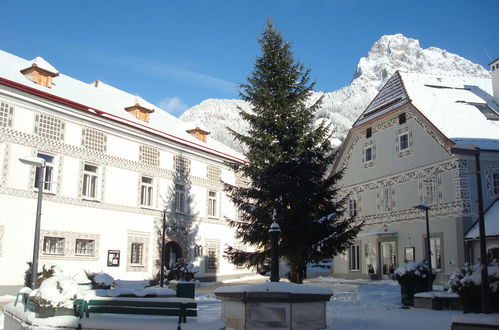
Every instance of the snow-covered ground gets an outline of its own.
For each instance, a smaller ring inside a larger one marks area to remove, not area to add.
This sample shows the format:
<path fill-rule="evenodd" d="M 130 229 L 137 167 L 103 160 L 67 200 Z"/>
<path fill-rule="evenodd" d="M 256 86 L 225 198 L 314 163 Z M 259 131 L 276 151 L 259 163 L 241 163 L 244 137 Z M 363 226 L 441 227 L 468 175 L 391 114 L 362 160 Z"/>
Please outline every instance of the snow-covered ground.
<path fill-rule="evenodd" d="M 453 317 L 463 313 L 459 311 L 436 311 L 421 309 L 401 309 L 400 304 L 400 288 L 396 281 L 350 281 L 327 277 L 319 277 L 306 282 L 310 285 L 332 288 L 334 293 L 332 300 L 327 303 L 327 319 L 328 329 L 340 330 L 363 329 L 381 329 L 385 330 L 396 329 L 402 329 L 406 330 L 417 329 L 433 330 L 450 329 Z M 223 327 L 223 323 L 220 318 L 221 304 L 212 293 L 199 292 L 196 296 L 198 303 L 198 318 L 188 318 L 187 323 L 182 325 L 182 330 L 219 329 Z M 146 323 L 141 316 L 131 316 L 125 317 L 121 315 L 115 318 L 107 317 L 106 322 L 115 323 L 116 329 L 157 329 L 159 325 L 165 326 L 165 317 L 160 320 L 155 317 L 148 317 Z M 175 327 L 177 318 L 169 317 L 166 322 Z M 3 325 L 3 314 L 0 314 L 0 325 Z"/>

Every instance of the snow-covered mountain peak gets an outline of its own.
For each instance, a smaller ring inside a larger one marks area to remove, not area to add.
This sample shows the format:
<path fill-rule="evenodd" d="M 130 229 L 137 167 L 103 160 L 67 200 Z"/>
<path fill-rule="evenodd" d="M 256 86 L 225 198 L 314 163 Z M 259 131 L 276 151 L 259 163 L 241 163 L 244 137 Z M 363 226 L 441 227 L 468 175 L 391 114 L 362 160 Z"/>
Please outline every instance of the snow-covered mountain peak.
<path fill-rule="evenodd" d="M 322 106 L 316 113 L 317 122 L 324 120 L 331 122 L 336 129 L 336 138 L 342 140 L 353 123 L 386 82 L 397 70 L 420 73 L 430 73 L 435 75 L 458 76 L 491 77 L 489 72 L 479 65 L 459 56 L 437 47 L 421 48 L 418 40 L 409 38 L 401 34 L 385 35 L 375 42 L 365 57 L 360 58 L 356 71 L 350 84 L 336 91 L 325 93 Z M 180 118 L 185 121 L 192 121 L 197 120 L 205 124 L 212 132 L 214 138 L 240 151 L 241 147 L 228 131 L 227 126 L 239 132 L 247 131 L 247 125 L 239 117 L 237 107 L 241 107 L 246 110 L 250 109 L 249 105 L 241 100 L 228 100 L 208 99 L 187 110 Z M 314 93 L 313 98 L 316 98 L 323 93 Z"/>

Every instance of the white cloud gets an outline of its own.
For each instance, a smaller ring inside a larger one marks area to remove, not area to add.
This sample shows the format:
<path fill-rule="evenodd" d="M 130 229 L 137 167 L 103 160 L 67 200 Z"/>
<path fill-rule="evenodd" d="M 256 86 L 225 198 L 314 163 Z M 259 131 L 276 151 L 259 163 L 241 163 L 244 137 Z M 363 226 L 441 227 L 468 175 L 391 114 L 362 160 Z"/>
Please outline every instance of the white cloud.
<path fill-rule="evenodd" d="M 187 105 L 183 103 L 181 99 L 177 97 L 168 97 L 159 102 L 158 106 L 162 109 L 178 117 L 180 115 L 189 107 Z"/>

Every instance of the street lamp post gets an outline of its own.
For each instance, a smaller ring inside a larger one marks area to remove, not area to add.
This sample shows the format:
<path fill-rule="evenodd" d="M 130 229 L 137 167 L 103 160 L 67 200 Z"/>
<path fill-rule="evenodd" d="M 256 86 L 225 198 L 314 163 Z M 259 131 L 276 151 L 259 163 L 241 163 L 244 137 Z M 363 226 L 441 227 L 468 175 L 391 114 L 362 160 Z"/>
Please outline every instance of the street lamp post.
<path fill-rule="evenodd" d="M 163 212 L 162 225 L 162 237 L 161 256 L 161 260 L 160 279 L 160 287 L 164 287 L 164 270 L 165 264 L 164 266 L 165 258 L 165 240 L 166 222 L 167 212 L 166 208 Z"/>
<path fill-rule="evenodd" d="M 41 217 L 41 210 L 43 197 L 44 179 L 46 162 L 45 159 L 38 157 L 28 157 L 24 158 L 19 158 L 20 162 L 29 165 L 36 166 L 36 169 L 38 177 L 38 194 L 37 199 L 36 220 L 35 225 L 34 244 L 32 261 L 31 278 L 31 283 L 32 289 L 36 289 L 36 282 L 38 270 L 39 250 L 40 235 Z"/>
<path fill-rule="evenodd" d="M 430 207 L 424 204 L 422 204 L 414 206 L 414 208 L 425 211 L 426 225 L 426 234 L 427 238 L 426 251 L 426 255 L 427 263 L 429 268 L 428 281 L 428 291 L 432 291 L 432 274 L 431 251 L 430 238 L 429 219 L 428 212 L 430 208 Z"/>
<path fill-rule="evenodd" d="M 271 240 L 271 271 L 270 282 L 279 282 L 280 279 L 279 274 L 279 264 L 278 241 L 278 237 L 281 231 L 279 226 L 276 221 L 276 212 L 274 208 L 273 217 L 273 221 L 270 227 L 269 232 Z"/>
<path fill-rule="evenodd" d="M 478 220 L 480 241 L 480 252 L 481 274 L 481 313 L 489 313 L 489 304 L 490 298 L 489 293 L 488 272 L 487 265 L 486 242 L 486 238 L 484 218 L 482 187 L 480 163 L 480 148 L 474 145 L 468 144 L 456 144 L 451 149 L 451 154 L 474 156 L 475 158 L 477 190 L 478 204 Z"/>

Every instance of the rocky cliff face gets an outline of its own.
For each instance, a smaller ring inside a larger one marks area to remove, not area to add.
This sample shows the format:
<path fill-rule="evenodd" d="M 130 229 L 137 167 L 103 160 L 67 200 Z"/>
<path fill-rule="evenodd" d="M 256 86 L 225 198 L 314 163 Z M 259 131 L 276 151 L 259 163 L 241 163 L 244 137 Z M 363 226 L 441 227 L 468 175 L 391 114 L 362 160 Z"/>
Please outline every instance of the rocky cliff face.
<path fill-rule="evenodd" d="M 316 114 L 317 121 L 325 120 L 332 123 L 336 131 L 336 142 L 342 141 L 353 123 L 386 82 L 397 70 L 421 73 L 428 73 L 436 75 L 490 77 L 489 72 L 479 65 L 471 62 L 459 56 L 435 47 L 421 48 L 418 40 L 408 38 L 400 34 L 382 36 L 373 46 L 366 56 L 360 59 L 356 71 L 350 84 L 334 92 L 325 93 L 315 92 L 312 98 L 315 99 L 324 93 L 323 104 Z M 240 151 L 241 147 L 228 131 L 227 126 L 239 132 L 244 132 L 247 128 L 246 123 L 240 119 L 237 109 L 239 107 L 249 111 L 250 106 L 241 100 L 228 100 L 208 99 L 187 110 L 180 118 L 185 121 L 197 121 L 202 123 L 212 131 L 212 137 Z"/>

